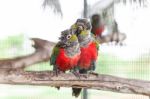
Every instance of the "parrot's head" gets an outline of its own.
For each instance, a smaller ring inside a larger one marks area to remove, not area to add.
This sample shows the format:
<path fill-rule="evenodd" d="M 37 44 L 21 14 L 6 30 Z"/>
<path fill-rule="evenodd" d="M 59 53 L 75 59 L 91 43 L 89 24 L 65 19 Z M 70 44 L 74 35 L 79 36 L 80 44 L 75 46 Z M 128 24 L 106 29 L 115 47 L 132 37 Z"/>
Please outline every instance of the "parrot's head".
<path fill-rule="evenodd" d="M 92 27 L 93 26 L 98 25 L 98 27 L 101 23 L 101 18 L 99 14 L 94 14 L 91 18 Z"/>
<path fill-rule="evenodd" d="M 87 19 L 77 19 L 77 20 L 71 27 L 72 31 L 78 36 L 82 31 L 89 30 L 91 29 L 91 24 L 89 20 Z"/>
<path fill-rule="evenodd" d="M 69 29 L 62 31 L 61 33 L 61 37 L 58 39 L 60 39 L 60 43 L 64 45 L 64 47 L 71 47 L 79 44 L 77 36 L 74 34 L 72 30 L 67 30 Z"/>
<path fill-rule="evenodd" d="M 100 15 L 98 14 L 94 14 L 92 17 L 92 21 L 100 21 Z"/>

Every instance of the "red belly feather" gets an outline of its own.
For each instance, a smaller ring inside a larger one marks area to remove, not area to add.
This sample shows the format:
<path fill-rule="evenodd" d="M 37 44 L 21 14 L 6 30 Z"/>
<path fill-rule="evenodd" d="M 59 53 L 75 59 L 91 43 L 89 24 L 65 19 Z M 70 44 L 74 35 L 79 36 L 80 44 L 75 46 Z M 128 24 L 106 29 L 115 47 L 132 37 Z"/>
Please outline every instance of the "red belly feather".
<path fill-rule="evenodd" d="M 79 64 L 78 64 L 81 69 L 89 69 L 92 61 L 96 61 L 97 59 L 98 52 L 96 46 L 97 45 L 93 42 L 89 44 L 88 47 L 81 47 L 80 50 L 81 48 L 81 53 L 80 57 Z"/>
<path fill-rule="evenodd" d="M 94 29 L 94 34 L 97 36 L 101 36 L 103 31 L 104 31 L 104 26 L 100 26 L 100 27 Z"/>
<path fill-rule="evenodd" d="M 77 64 L 80 58 L 80 53 L 79 53 L 76 55 L 72 57 L 69 57 L 65 55 L 65 53 L 64 49 L 60 49 L 60 52 L 56 60 L 56 65 L 57 65 L 59 70 L 64 71 L 66 71 L 71 69 L 75 67 L 76 65 L 77 67 Z"/>

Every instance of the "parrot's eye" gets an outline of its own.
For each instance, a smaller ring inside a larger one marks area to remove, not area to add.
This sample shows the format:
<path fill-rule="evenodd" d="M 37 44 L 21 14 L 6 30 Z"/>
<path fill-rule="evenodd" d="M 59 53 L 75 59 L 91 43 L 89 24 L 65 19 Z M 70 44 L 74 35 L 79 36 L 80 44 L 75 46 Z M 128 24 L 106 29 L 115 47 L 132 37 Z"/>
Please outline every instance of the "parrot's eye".
<path fill-rule="evenodd" d="M 65 38 L 70 39 L 71 37 L 71 35 L 67 35 L 67 37 Z"/>

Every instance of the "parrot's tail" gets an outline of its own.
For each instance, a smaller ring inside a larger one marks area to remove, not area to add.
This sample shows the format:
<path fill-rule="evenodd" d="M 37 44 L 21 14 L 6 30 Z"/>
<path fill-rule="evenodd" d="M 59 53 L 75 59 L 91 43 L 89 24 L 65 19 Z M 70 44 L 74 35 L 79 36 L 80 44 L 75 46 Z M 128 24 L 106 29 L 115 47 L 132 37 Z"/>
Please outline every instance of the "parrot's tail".
<path fill-rule="evenodd" d="M 72 96 L 78 97 L 80 95 L 82 88 L 72 88 Z"/>
<path fill-rule="evenodd" d="M 55 87 L 59 90 L 61 88 L 59 87 Z"/>
<path fill-rule="evenodd" d="M 72 88 L 72 96 L 78 97 L 80 95 L 82 88 Z M 86 74 L 87 72 L 88 71 L 84 69 L 80 69 L 79 72 L 81 74 Z"/>

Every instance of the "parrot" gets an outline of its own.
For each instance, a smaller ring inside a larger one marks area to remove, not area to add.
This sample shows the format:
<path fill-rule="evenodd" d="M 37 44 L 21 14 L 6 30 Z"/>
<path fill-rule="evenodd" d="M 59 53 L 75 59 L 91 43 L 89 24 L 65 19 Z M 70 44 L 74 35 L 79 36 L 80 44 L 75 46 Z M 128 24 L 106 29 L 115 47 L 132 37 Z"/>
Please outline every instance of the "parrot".
<path fill-rule="evenodd" d="M 58 74 L 60 71 L 65 73 L 65 71 L 73 69 L 76 67 L 78 62 L 80 58 L 80 47 L 77 36 L 69 29 L 67 29 L 63 31 L 62 30 L 61 35 L 59 39 L 60 40 L 55 46 L 53 49 L 50 59 L 50 65 L 54 65 L 53 66 L 54 75 L 55 73 L 57 77 L 58 75 Z"/>
<path fill-rule="evenodd" d="M 92 33 L 90 32 L 91 28 L 91 26 L 90 21 L 89 21 L 86 19 L 77 19 L 77 20 L 71 27 L 72 31 L 74 31 L 74 32 L 77 36 L 79 41 L 81 54 L 80 53 L 80 58 L 78 63 L 79 73 L 84 74 L 85 74 L 89 71 L 91 71 L 91 72 L 95 70 L 96 61 L 98 56 L 99 44 L 96 40 Z M 76 97 L 78 97 L 82 89 L 80 88 L 73 88 L 73 90 L 72 95 Z"/>
<path fill-rule="evenodd" d="M 96 14 L 94 14 L 91 19 L 92 29 L 91 28 L 91 33 L 92 33 L 97 37 L 101 37 L 103 32 L 104 32 L 105 28 L 101 21 L 101 19 L 100 15 Z"/>

